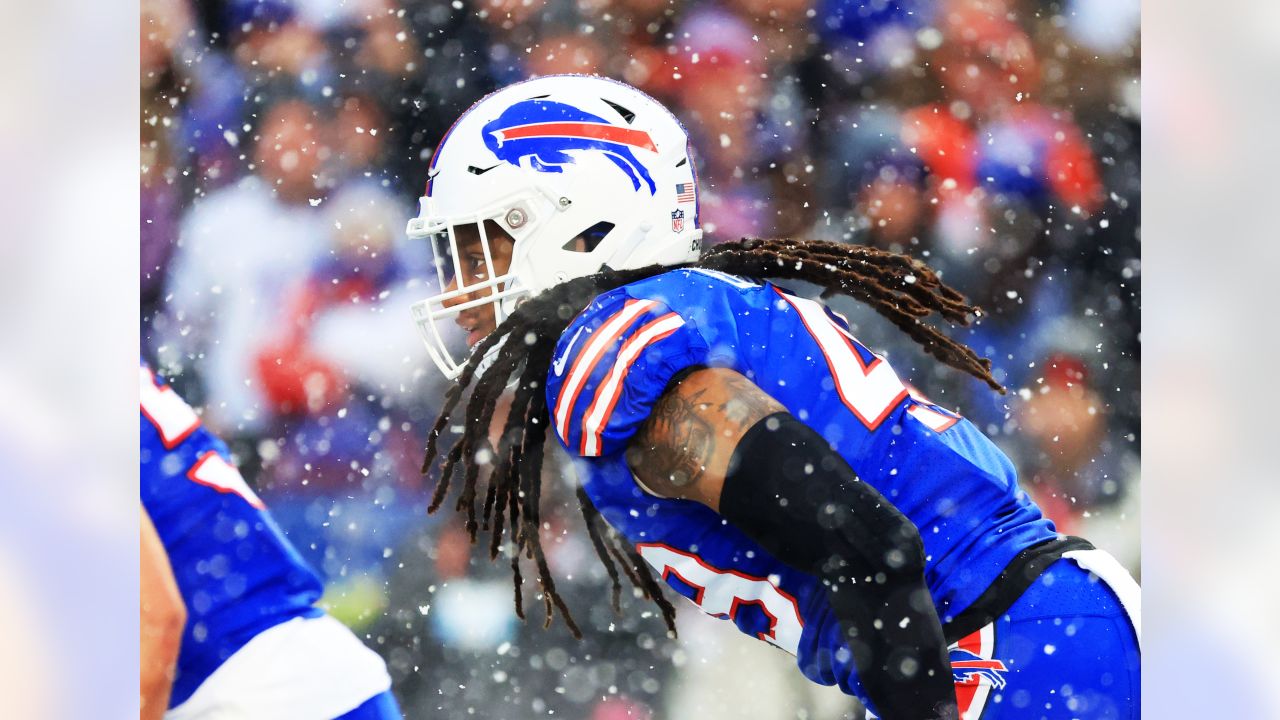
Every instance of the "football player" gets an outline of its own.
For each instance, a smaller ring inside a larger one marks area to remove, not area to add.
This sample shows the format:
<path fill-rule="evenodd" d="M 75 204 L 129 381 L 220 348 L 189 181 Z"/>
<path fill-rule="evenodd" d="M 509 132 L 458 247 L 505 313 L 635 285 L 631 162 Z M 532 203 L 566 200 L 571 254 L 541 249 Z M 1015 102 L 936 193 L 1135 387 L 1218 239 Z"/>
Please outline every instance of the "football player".
<path fill-rule="evenodd" d="M 230 462 L 225 444 L 202 427 L 198 414 L 170 388 L 157 380 L 149 367 L 141 366 L 141 502 L 142 717 L 175 720 L 207 718 L 346 720 L 398 720 L 402 717 L 390 689 L 390 678 L 381 657 L 362 644 L 346 627 L 313 605 L 322 595 L 322 582 L 285 538 L 260 499 Z"/>
<path fill-rule="evenodd" d="M 623 83 L 587 76 L 546 76 L 507 87 L 479 101 L 447 132 L 430 163 L 421 209 L 407 231 L 433 244 L 443 293 L 418 303 L 414 314 L 435 364 L 457 381 L 429 438 L 426 468 L 439 460 L 446 429 L 458 424 L 462 434 L 445 454 L 432 508 L 441 506 L 456 471 L 463 475 L 457 506 L 474 541 L 481 522 L 491 530 L 491 558 L 511 539 L 519 610 L 522 555 L 534 562 L 549 621 L 556 612 L 576 634 L 572 616 L 558 596 L 541 547 L 539 498 L 545 437 L 551 433 L 571 458 L 586 528 L 618 591 L 619 568 L 672 619 L 657 578 L 708 614 L 795 655 L 805 676 L 859 697 L 880 718 L 1138 718 L 1138 587 L 1117 562 L 1082 539 L 1059 535 L 1018 486 L 1011 461 L 968 421 L 912 392 L 889 364 L 857 341 L 841 315 L 769 279 L 797 279 L 859 300 L 887 318 L 937 359 L 1002 391 L 985 360 L 925 322 L 930 316 L 965 325 L 980 312 L 920 261 L 871 248 L 812 241 L 750 240 L 701 249 L 697 179 L 686 131 L 660 103 Z M 461 327 L 471 349 L 450 346 L 450 323 Z"/>

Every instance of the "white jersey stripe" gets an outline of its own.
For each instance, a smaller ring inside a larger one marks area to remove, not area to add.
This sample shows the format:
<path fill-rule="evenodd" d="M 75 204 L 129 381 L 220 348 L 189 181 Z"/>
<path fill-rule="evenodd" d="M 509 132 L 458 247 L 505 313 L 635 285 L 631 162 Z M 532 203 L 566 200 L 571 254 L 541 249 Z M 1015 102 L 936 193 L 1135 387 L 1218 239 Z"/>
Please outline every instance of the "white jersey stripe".
<path fill-rule="evenodd" d="M 555 418 L 556 428 L 561 438 L 568 444 L 569 420 L 571 411 L 583 386 L 607 348 L 641 315 L 657 305 L 657 300 L 627 300 L 621 310 L 608 319 L 591 338 L 574 361 L 567 378 L 558 395 L 555 410 Z"/>
<path fill-rule="evenodd" d="M 598 456 L 601 451 L 602 433 L 621 393 L 622 384 L 633 362 L 645 348 L 669 336 L 685 324 L 684 319 L 675 313 L 668 313 L 644 326 L 623 344 L 607 377 L 601 385 L 585 415 L 581 448 L 581 455 L 588 457 Z"/>

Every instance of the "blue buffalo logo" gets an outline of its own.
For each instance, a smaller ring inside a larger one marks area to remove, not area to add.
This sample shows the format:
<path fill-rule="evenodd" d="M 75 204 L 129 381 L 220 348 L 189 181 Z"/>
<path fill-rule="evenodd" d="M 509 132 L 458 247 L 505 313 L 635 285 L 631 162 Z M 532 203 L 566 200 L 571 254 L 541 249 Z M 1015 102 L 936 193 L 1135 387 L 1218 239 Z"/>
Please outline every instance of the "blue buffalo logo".
<path fill-rule="evenodd" d="M 527 157 L 531 168 L 539 172 L 562 173 L 565 165 L 573 164 L 572 151 L 592 151 L 601 153 L 626 174 L 638 192 L 644 183 L 652 194 L 656 194 L 656 186 L 645 165 L 639 161 L 631 148 L 641 148 L 654 152 L 658 151 L 648 133 L 641 130 L 611 124 L 604 119 L 566 104 L 542 99 L 530 99 L 512 105 L 497 118 L 484 126 L 482 132 L 485 146 L 502 161 L 519 167 Z"/>
<path fill-rule="evenodd" d="M 954 677 L 954 682 L 958 685 L 979 685 L 985 679 L 990 686 L 997 688 L 1005 687 L 1006 681 L 1003 675 L 1008 669 L 1001 660 L 986 659 L 966 650 L 954 648 L 950 650 L 950 659 Z"/>

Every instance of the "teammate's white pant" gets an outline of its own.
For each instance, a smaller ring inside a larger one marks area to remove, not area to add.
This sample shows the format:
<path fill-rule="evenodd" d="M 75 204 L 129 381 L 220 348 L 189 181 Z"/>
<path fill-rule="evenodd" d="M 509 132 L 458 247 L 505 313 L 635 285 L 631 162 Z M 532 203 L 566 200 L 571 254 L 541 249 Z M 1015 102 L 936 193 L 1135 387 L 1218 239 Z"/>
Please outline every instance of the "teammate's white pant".
<path fill-rule="evenodd" d="M 326 615 L 316 618 L 296 618 L 262 632 L 241 648 L 208 677 L 185 702 L 166 713 L 165 720 L 330 720 L 354 709 L 369 698 L 390 688 L 390 678 L 381 657 L 365 646 L 340 622 Z"/>

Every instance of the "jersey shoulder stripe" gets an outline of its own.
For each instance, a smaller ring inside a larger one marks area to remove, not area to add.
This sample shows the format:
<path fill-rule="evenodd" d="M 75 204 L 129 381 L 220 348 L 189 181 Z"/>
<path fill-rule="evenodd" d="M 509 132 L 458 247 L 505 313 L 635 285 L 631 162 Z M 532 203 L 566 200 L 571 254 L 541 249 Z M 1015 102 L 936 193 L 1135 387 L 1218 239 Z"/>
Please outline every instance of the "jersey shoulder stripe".
<path fill-rule="evenodd" d="M 563 440 L 569 436 L 570 413 L 588 379 L 607 350 L 646 312 L 658 305 L 657 301 L 628 299 L 623 306 L 604 321 L 572 362 L 566 380 L 561 387 L 555 403 L 555 427 Z"/>
<path fill-rule="evenodd" d="M 586 411 L 580 454 L 586 457 L 599 456 L 601 451 L 601 435 L 616 405 L 632 363 L 648 347 L 668 337 L 685 324 L 684 319 L 674 312 L 669 312 L 645 324 L 631 337 L 622 344 L 605 380 L 599 387 L 591 404 Z"/>
<path fill-rule="evenodd" d="M 644 421 L 675 373 L 691 365 L 706 363 L 707 346 L 689 316 L 670 306 L 653 283 L 639 283 L 612 290 L 598 297 L 563 330 L 547 378 L 547 401 L 552 410 L 552 427 L 563 446 L 573 454 L 588 457 L 601 457 L 622 450 Z"/>

